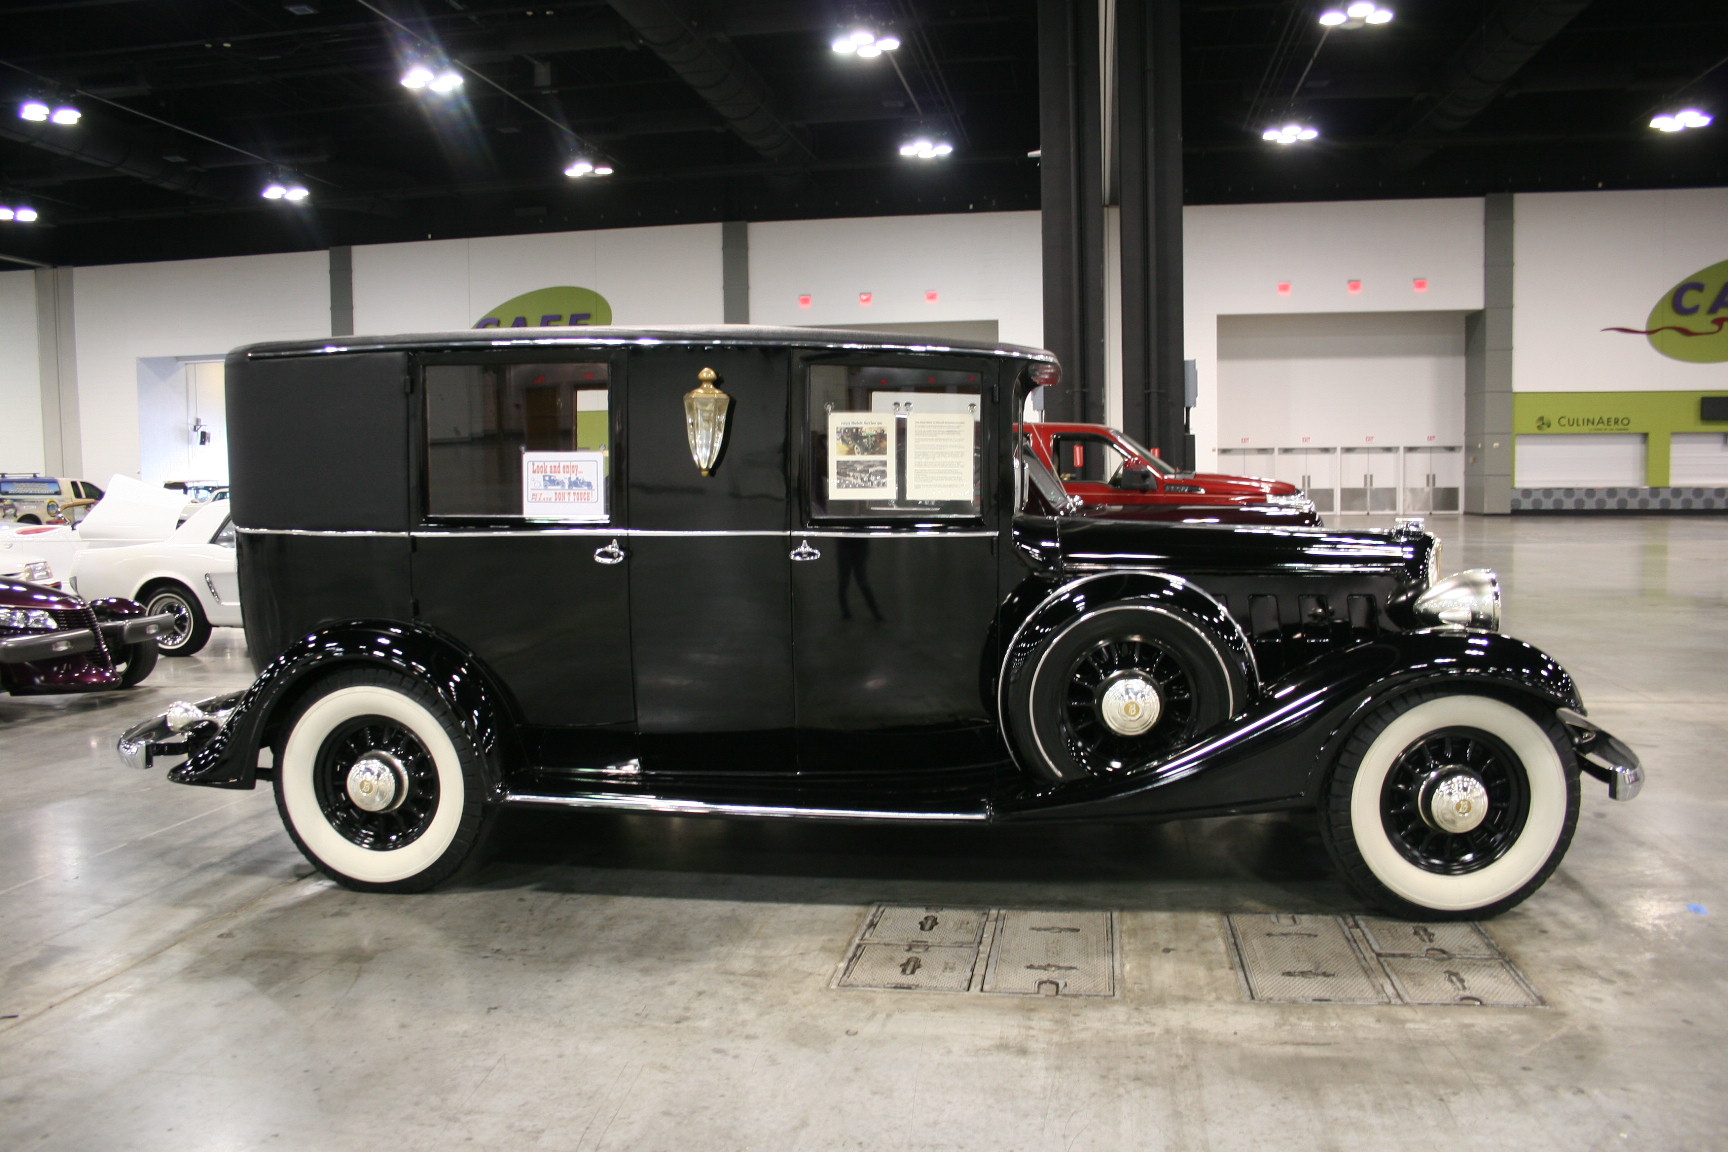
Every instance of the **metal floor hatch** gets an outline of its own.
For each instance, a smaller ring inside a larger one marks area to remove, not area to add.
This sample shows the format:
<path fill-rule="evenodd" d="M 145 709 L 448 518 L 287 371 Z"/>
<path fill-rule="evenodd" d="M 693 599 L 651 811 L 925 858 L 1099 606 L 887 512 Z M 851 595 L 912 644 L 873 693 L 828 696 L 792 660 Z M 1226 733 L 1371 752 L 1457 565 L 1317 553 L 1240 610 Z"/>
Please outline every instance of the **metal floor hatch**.
<path fill-rule="evenodd" d="M 849 949 L 832 986 L 846 988 L 1089 998 L 1114 997 L 1119 989 L 1119 949 L 1116 914 L 1112 909 L 1071 911 L 878 905 L 872 909 Z"/>
<path fill-rule="evenodd" d="M 1542 1007 L 1542 998 L 1480 925 L 1473 923 L 1424 924 L 1375 918 L 1280 914 L 1228 914 L 1225 919 L 1232 958 L 1250 999 L 1269 1002 Z"/>

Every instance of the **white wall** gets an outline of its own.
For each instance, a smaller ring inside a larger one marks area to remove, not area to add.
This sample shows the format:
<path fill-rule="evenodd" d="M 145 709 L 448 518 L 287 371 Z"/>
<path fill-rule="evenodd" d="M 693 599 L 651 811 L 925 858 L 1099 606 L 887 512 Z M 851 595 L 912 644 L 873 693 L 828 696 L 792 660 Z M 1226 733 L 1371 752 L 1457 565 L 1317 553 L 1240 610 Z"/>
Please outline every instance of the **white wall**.
<path fill-rule="evenodd" d="M 1515 295 L 1513 372 L 1516 391 L 1612 391 L 1728 388 L 1728 363 L 1691 364 L 1657 354 L 1644 336 L 1602 331 L 1610 327 L 1643 328 L 1658 299 L 1689 275 L 1728 257 L 1728 188 L 1655 191 L 1522 194 L 1515 199 Z"/>
<path fill-rule="evenodd" d="M 632 325 L 720 323 L 723 313 L 721 224 L 705 224 L 436 241 L 356 247 L 353 251 L 354 318 L 356 331 L 367 335 L 469 329 L 490 310 L 525 292 L 558 285 L 594 289 L 612 305 L 615 324 Z"/>
<path fill-rule="evenodd" d="M 995 320 L 1003 342 L 1040 346 L 1043 339 L 1041 216 L 1036 211 L 758 223 L 750 225 L 750 317 L 756 324 L 809 326 Z M 799 307 L 799 296 L 811 296 L 811 307 Z M 871 304 L 860 304 L 859 294 L 871 293 Z M 925 301 L 928 290 L 939 294 L 935 302 Z"/>
<path fill-rule="evenodd" d="M 80 268 L 74 274 L 76 340 L 84 475 L 101 485 L 112 472 L 136 476 L 140 470 L 139 411 L 140 357 L 218 357 L 237 345 L 268 340 L 311 338 L 330 334 L 328 254 L 316 252 Z"/>
<path fill-rule="evenodd" d="M 1190 207 L 1184 212 L 1185 356 L 1198 362 L 1199 400 L 1192 422 L 1200 467 L 1215 465 L 1219 442 L 1218 373 L 1218 329 L 1221 316 L 1431 311 L 1461 313 L 1483 307 L 1483 208 L 1479 199 L 1428 200 Z M 1280 296 L 1276 286 L 1283 281 L 1292 285 L 1290 296 Z M 1415 292 L 1413 280 L 1427 279 L 1427 291 Z M 1349 280 L 1362 281 L 1361 293 L 1348 292 Z"/>
<path fill-rule="evenodd" d="M 30 271 L 0 272 L 0 471 L 37 472 L 44 466 L 34 276 Z"/>
<path fill-rule="evenodd" d="M 1464 313 L 1447 311 L 1220 317 L 1218 323 L 1217 428 L 1220 448 L 1259 447 L 1462 444 L 1464 431 Z"/>

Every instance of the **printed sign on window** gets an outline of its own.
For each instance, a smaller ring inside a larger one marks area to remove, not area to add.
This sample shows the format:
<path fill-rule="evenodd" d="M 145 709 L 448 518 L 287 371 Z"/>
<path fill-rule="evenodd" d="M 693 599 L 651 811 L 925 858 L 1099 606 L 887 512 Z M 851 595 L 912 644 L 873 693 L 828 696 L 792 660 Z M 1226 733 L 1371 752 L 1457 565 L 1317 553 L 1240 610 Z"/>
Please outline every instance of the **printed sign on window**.
<path fill-rule="evenodd" d="M 597 451 L 575 451 L 571 452 L 524 452 L 523 457 L 523 515 L 528 518 L 583 522 L 606 520 L 608 515 L 605 503 L 605 454 Z"/>
<path fill-rule="evenodd" d="M 895 426 L 893 417 L 861 412 L 829 412 L 828 418 L 828 495 L 830 500 L 882 499 L 894 497 Z"/>
<path fill-rule="evenodd" d="M 907 472 L 906 499 L 916 501 L 972 501 L 975 495 L 973 418 L 966 413 L 915 413 L 907 417 Z"/>

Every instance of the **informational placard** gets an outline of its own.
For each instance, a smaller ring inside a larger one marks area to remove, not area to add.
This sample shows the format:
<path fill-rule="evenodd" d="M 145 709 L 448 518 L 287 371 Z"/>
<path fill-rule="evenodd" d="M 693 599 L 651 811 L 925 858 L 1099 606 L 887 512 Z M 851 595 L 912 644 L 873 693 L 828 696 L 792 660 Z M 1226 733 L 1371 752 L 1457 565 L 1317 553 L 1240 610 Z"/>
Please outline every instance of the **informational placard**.
<path fill-rule="evenodd" d="M 605 521 L 608 515 L 605 500 L 605 454 L 597 451 L 572 451 L 568 452 L 524 452 L 523 457 L 522 515 L 528 518 L 580 522 Z"/>
<path fill-rule="evenodd" d="M 866 412 L 828 412 L 828 496 L 830 500 L 891 499 L 896 494 L 894 469 L 896 429 L 893 416 Z"/>
<path fill-rule="evenodd" d="M 914 413 L 907 416 L 906 499 L 916 501 L 972 501 L 975 491 L 973 418 L 966 413 Z"/>

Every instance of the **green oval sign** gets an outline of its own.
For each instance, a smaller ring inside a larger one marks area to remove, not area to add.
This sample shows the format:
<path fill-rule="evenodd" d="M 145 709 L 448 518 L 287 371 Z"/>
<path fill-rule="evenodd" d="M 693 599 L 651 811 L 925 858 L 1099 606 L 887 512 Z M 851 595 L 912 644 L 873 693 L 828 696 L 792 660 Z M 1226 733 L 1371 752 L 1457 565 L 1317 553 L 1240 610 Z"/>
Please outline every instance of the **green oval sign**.
<path fill-rule="evenodd" d="M 486 313 L 476 324 L 475 328 L 609 325 L 613 322 L 611 304 L 598 293 L 584 287 L 558 286 L 539 289 L 513 298 Z"/>
<path fill-rule="evenodd" d="M 1728 260 L 1723 260 L 1689 276 L 1669 290 L 1651 311 L 1643 332 L 1656 351 L 1667 357 L 1693 363 L 1714 363 L 1728 361 Z"/>

